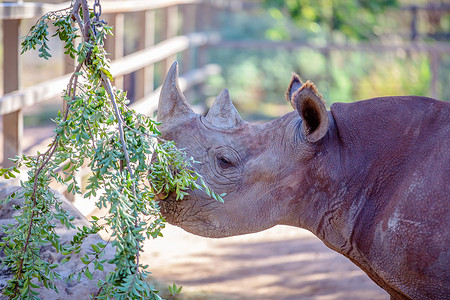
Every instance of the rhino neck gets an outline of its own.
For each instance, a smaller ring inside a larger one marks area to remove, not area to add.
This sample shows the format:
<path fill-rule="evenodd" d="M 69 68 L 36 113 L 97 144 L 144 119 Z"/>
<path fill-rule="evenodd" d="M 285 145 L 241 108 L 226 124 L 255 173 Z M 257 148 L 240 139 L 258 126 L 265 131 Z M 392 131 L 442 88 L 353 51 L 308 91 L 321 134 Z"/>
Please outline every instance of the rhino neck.
<path fill-rule="evenodd" d="M 308 207 L 303 209 L 302 218 L 305 222 L 304 226 L 311 231 L 325 243 L 329 247 L 347 256 L 352 251 L 351 236 L 356 219 L 364 204 L 364 199 L 359 197 L 358 192 L 361 187 L 358 183 L 353 181 L 351 176 L 346 176 L 350 170 L 346 166 L 342 164 L 341 150 L 336 142 L 337 129 L 333 119 L 327 138 L 322 145 L 319 146 L 318 154 L 313 159 L 309 173 L 313 183 L 306 197 Z"/>
<path fill-rule="evenodd" d="M 386 222 L 382 217 L 399 184 L 396 180 L 403 177 L 404 167 L 414 149 L 414 144 L 422 137 L 413 115 L 421 116 L 423 109 L 412 110 L 407 118 L 398 118 L 404 114 L 400 99 L 390 98 L 383 101 L 365 101 L 349 104 L 334 104 L 330 111 L 333 124 L 327 143 L 321 146 L 327 150 L 319 149 L 319 153 L 326 152 L 325 156 L 318 155 L 317 161 L 312 164 L 311 177 L 320 184 L 311 189 L 310 201 L 306 210 L 302 210 L 302 219 L 306 220 L 304 226 L 321 239 L 327 246 L 349 258 L 369 275 L 378 285 L 385 286 L 384 281 L 372 270 L 373 262 L 377 258 L 370 255 L 377 227 Z"/>
<path fill-rule="evenodd" d="M 366 262 L 359 246 L 359 242 L 362 220 L 383 207 L 382 203 L 377 206 L 372 202 L 375 198 L 380 180 L 371 177 L 372 169 L 366 169 L 367 160 L 376 160 L 377 151 L 373 152 L 373 157 L 368 158 L 364 148 L 360 145 L 356 146 L 357 140 L 353 141 L 354 136 L 347 137 L 340 127 L 341 123 L 335 119 L 334 113 L 329 112 L 330 126 L 327 136 L 319 143 L 312 145 L 313 158 L 308 163 L 305 186 L 300 186 L 297 193 L 296 206 L 290 219 L 286 224 L 305 228 L 313 233 L 332 249 L 346 256 L 361 266 L 368 265 Z M 350 140 L 344 142 L 342 138 Z M 356 149 L 361 146 L 361 150 Z"/>

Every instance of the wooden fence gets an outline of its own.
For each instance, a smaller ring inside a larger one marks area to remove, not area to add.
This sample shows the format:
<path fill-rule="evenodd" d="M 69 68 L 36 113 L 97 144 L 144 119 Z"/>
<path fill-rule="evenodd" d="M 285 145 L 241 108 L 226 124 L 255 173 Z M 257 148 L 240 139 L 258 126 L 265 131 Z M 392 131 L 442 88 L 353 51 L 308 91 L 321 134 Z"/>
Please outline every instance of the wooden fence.
<path fill-rule="evenodd" d="M 320 47 L 298 42 L 249 41 L 245 40 L 233 41 L 222 40 L 213 30 L 219 10 L 232 11 L 257 7 L 256 3 L 244 3 L 238 0 L 101 0 L 102 18 L 114 27 L 115 37 L 107 39 L 106 47 L 113 60 L 112 71 L 116 86 L 125 89 L 134 101 L 133 106 L 142 113 L 151 113 L 156 109 L 159 91 L 153 84 L 156 80 L 164 77 L 170 65 L 177 55 L 184 74 L 181 78 L 181 89 L 187 90 L 204 82 L 208 76 L 221 72 L 217 65 L 206 65 L 206 47 L 245 49 L 262 49 L 281 48 L 289 50 L 307 47 L 325 53 L 331 51 L 390 52 L 401 51 L 426 53 L 430 57 L 432 78 L 431 77 L 430 96 L 436 96 L 436 83 L 440 67 L 441 57 L 450 53 L 450 45 L 446 42 L 425 44 L 415 40 L 401 45 L 363 44 L 353 45 L 325 45 Z M 69 2 L 61 4 L 27 3 L 19 1 L 0 4 L 0 17 L 2 21 L 3 43 L 3 88 L 4 94 L 0 99 L 0 112 L 3 122 L 3 166 L 9 166 L 8 157 L 13 157 L 22 151 L 23 118 L 22 109 L 59 96 L 68 82 L 68 75 L 55 78 L 24 89 L 21 86 L 21 65 L 19 53 L 19 29 L 23 20 L 39 17 L 47 12 L 69 7 Z M 126 45 L 125 18 L 131 16 L 137 19 L 139 39 L 133 51 L 125 52 Z M 413 17 L 411 36 L 417 37 L 417 18 Z M 428 7 L 404 8 L 412 12 L 428 9 Z M 73 63 L 66 63 L 66 73 L 70 73 L 73 67 Z M 442 6 L 441 10 L 448 12 L 449 6 Z"/>
<path fill-rule="evenodd" d="M 164 76 L 177 55 L 182 55 L 180 63 L 185 74 L 180 78 L 180 86 L 183 91 L 203 83 L 207 77 L 220 72 L 219 66 L 204 64 L 203 53 L 205 49 L 216 37 L 211 31 L 212 16 L 217 8 L 211 1 L 190 0 L 110 1 L 101 1 L 102 14 L 101 18 L 107 20 L 108 24 L 114 26 L 114 38 L 108 38 L 105 46 L 113 61 L 111 67 L 116 86 L 121 88 L 125 87 L 129 93 L 133 95 L 135 108 L 144 113 L 152 113 L 156 108 L 160 89 L 155 89 L 153 85 L 155 75 Z M 66 86 L 70 75 L 66 75 L 42 82 L 27 88 L 21 89 L 21 63 L 19 43 L 21 20 L 39 17 L 48 12 L 70 7 L 70 2 L 61 4 L 27 3 L 19 2 L 0 3 L 0 17 L 2 21 L 3 43 L 3 88 L 4 94 L 0 99 L 0 112 L 3 122 L 3 167 L 10 166 L 9 158 L 22 153 L 23 118 L 22 109 L 59 96 Z M 125 29 L 124 21 L 127 13 L 139 18 L 139 40 L 136 51 L 128 55 L 124 55 Z M 65 64 L 65 73 L 70 74 L 74 65 L 73 61 Z M 132 83 L 124 83 L 124 77 L 133 73 Z M 157 75 L 154 67 L 157 62 L 162 66 Z M 156 17 L 163 21 L 163 26 L 156 26 Z M 160 38 L 160 42 L 155 42 L 156 35 Z"/>

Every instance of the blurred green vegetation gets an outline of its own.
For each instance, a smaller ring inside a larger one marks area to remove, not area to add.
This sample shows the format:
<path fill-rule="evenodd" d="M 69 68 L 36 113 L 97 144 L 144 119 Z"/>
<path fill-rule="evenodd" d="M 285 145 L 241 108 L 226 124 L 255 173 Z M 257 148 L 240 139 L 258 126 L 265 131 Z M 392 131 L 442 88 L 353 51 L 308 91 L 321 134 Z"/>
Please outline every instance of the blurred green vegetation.
<path fill-rule="evenodd" d="M 401 49 L 396 51 L 345 51 L 325 47 L 329 45 L 356 45 L 360 43 L 391 45 L 409 42 L 411 17 L 408 11 L 398 8 L 407 5 L 407 1 L 386 0 L 374 1 L 296 0 L 287 1 L 265 0 L 265 5 L 252 11 L 227 13 L 221 15 L 219 29 L 224 41 L 293 41 L 305 44 L 305 47 L 291 49 L 273 48 L 251 48 L 215 47 L 209 49 L 209 61 L 221 64 L 222 74 L 209 80 L 206 92 L 208 96 L 213 97 L 226 87 L 243 117 L 249 120 L 274 118 L 292 110 L 284 98 L 284 93 L 290 81 L 291 72 L 297 72 L 304 81 L 309 80 L 314 82 L 327 101 L 328 105 L 334 102 L 348 102 L 380 96 L 399 95 L 413 95 L 430 96 L 430 87 L 432 76 L 430 58 L 426 52 L 406 51 Z M 450 53 L 445 53 L 440 59 L 436 91 L 439 99 L 448 100 L 450 76 Z M 445 32 L 450 32 L 449 13 L 442 15 L 438 27 Z M 322 51 L 311 49 L 318 46 Z"/>
<path fill-rule="evenodd" d="M 328 0 L 264 0 L 263 3 L 268 7 L 271 14 L 280 17 L 286 12 L 298 27 L 316 34 L 322 33 L 327 34 L 329 38 L 338 38 L 334 35 L 342 36 L 339 38 L 349 38 L 355 40 L 368 40 L 377 35 L 377 26 L 382 13 L 387 9 L 398 6 L 398 0 L 348 0 L 344 1 Z"/>

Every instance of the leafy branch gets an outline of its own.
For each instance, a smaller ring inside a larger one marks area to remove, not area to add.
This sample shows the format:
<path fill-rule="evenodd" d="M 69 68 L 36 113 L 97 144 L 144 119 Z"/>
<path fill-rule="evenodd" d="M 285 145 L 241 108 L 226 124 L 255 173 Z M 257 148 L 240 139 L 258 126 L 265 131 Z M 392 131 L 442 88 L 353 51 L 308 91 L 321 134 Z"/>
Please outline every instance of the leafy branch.
<path fill-rule="evenodd" d="M 145 239 L 160 236 L 165 222 L 160 213 L 156 194 L 176 192 L 177 199 L 183 199 L 189 189 L 204 189 L 207 194 L 222 202 L 221 197 L 210 190 L 198 174 L 192 170 L 193 160 L 177 149 L 174 143 L 158 139 L 157 123 L 127 107 L 126 93 L 112 86 L 109 68 L 110 64 L 103 42 L 106 36 L 111 34 L 112 28 L 101 22 L 94 21 L 86 0 L 75 0 L 72 7 L 43 15 L 22 42 L 22 53 L 37 48 L 42 58 L 50 58 L 48 43 L 48 27 L 51 22 L 56 28 L 56 35 L 65 45 L 65 53 L 76 60 L 76 66 L 62 98 L 65 102 L 65 110 L 55 118 L 54 140 L 47 150 L 34 156 L 21 156 L 14 159 L 15 165 L 7 169 L 0 169 L 0 174 L 7 179 L 15 176 L 23 166 L 27 170 L 28 178 L 21 182 L 21 189 L 13 195 L 1 200 L 0 204 L 8 203 L 15 197 L 23 200 L 23 204 L 16 208 L 19 212 L 15 219 L 15 223 L 7 225 L 4 231 L 6 235 L 0 243 L 5 255 L 1 265 L 7 267 L 14 274 L 2 291 L 4 295 L 12 299 L 38 299 L 37 289 L 41 285 L 57 291 L 55 280 L 62 277 L 54 270 L 57 265 L 43 260 L 40 255 L 40 249 L 46 245 L 52 245 L 56 251 L 66 256 L 61 263 L 66 262 L 81 251 L 82 244 L 88 236 L 108 227 L 111 233 L 110 241 L 116 252 L 114 258 L 109 260 L 102 259 L 106 243 L 91 244 L 92 251 L 81 257 L 83 268 L 67 278 L 80 280 L 83 275 L 92 280 L 92 269 L 103 271 L 105 263 L 114 264 L 115 270 L 106 275 L 105 280 L 98 282 L 99 290 L 93 295 L 95 299 L 160 299 L 156 291 L 147 281 L 148 267 L 139 261 Z M 63 245 L 55 231 L 55 222 L 60 222 L 69 229 L 75 230 L 72 217 L 64 210 L 49 186 L 52 180 L 67 187 L 68 192 L 82 194 L 81 184 L 75 175 L 86 164 L 91 171 L 83 197 L 95 199 L 97 208 L 108 210 L 104 217 L 93 217 L 90 227 L 77 228 L 77 233 L 69 244 Z M 158 157 L 153 163 L 150 158 L 152 154 Z M 75 42 L 77 37 L 81 38 L 77 46 Z"/>

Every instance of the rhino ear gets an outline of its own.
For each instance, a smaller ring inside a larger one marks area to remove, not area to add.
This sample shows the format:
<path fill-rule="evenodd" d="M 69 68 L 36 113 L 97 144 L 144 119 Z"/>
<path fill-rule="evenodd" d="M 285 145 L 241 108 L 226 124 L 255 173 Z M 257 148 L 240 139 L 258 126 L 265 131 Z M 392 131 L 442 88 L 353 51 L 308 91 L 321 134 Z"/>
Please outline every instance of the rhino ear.
<path fill-rule="evenodd" d="M 178 122 L 183 119 L 191 117 L 196 114 L 192 110 L 187 102 L 185 97 L 181 91 L 179 87 L 178 78 L 178 63 L 175 61 L 169 70 L 161 90 L 159 101 L 157 117 L 158 122 L 167 122 L 176 121 Z"/>
<path fill-rule="evenodd" d="M 297 91 L 303 86 L 303 84 L 300 78 L 297 74 L 293 73 L 292 72 L 292 76 L 291 81 L 288 88 L 285 93 L 285 97 L 288 102 L 290 102 L 294 109 L 296 108 L 294 103 L 292 103 L 291 98 L 292 100 L 292 95 Z"/>
<path fill-rule="evenodd" d="M 321 96 L 312 82 L 308 81 L 302 85 L 300 89 L 292 93 L 291 102 L 300 115 L 303 120 L 303 130 L 307 140 L 310 142 L 317 142 L 325 136 L 329 128 L 329 120 L 326 108 Z"/>
<path fill-rule="evenodd" d="M 206 120 L 215 127 L 222 129 L 229 129 L 237 126 L 243 122 L 243 121 L 236 109 L 231 100 L 227 89 L 224 89 L 217 97 L 208 112 L 206 116 Z"/>

